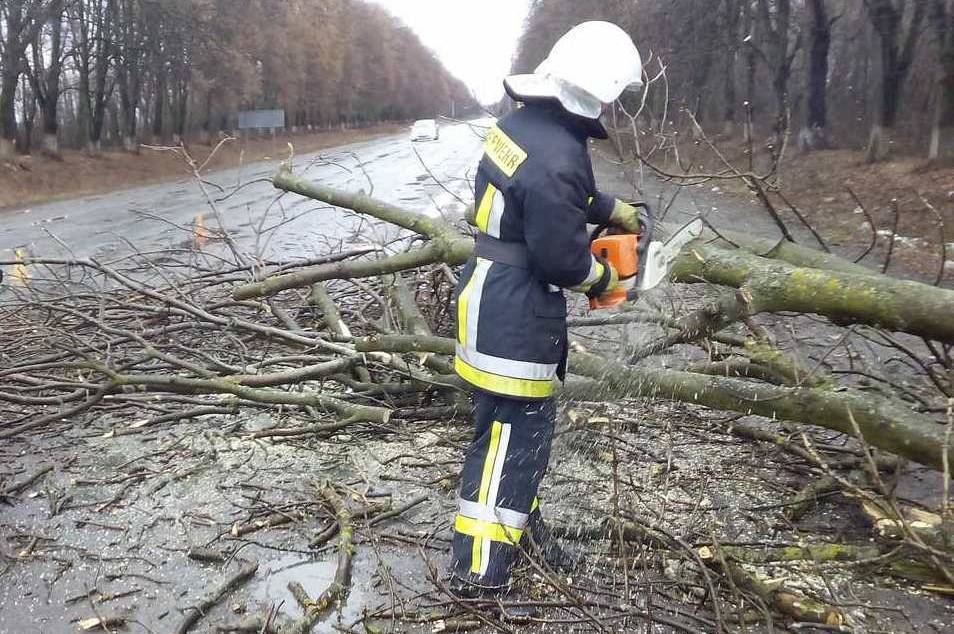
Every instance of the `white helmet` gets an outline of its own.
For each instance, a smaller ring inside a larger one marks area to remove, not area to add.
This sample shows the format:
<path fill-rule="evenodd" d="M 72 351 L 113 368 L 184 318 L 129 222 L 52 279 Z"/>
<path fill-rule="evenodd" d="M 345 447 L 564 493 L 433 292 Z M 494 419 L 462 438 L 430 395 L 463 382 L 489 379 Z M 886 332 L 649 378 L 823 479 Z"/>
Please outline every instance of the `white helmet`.
<path fill-rule="evenodd" d="M 509 93 L 516 98 L 556 98 L 569 112 L 591 119 L 599 119 L 603 104 L 613 103 L 628 87 L 638 88 L 642 86 L 642 64 L 640 55 L 630 36 L 617 25 L 601 21 L 588 21 L 575 26 L 558 40 L 547 57 L 532 74 L 510 76 L 504 81 Z"/>

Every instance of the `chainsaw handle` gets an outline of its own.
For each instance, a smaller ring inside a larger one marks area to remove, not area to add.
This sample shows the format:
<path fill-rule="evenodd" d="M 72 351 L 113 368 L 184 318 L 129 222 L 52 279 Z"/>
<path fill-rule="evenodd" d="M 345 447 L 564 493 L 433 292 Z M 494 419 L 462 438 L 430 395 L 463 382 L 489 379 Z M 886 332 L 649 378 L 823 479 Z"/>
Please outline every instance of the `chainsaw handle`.
<path fill-rule="evenodd" d="M 645 210 L 646 214 L 640 216 L 643 226 L 642 230 L 638 235 L 642 238 L 639 243 L 639 248 L 641 252 L 644 250 L 643 243 L 647 248 L 650 241 L 654 228 L 654 222 L 651 209 L 648 203 L 640 201 L 638 202 L 627 203 L 636 208 L 641 208 Z M 599 225 L 590 233 L 590 242 L 593 242 L 612 226 L 610 222 Z"/>
<path fill-rule="evenodd" d="M 655 227 L 655 223 L 651 209 L 647 203 L 641 202 L 633 204 L 635 207 L 644 209 L 646 213 L 640 217 L 641 223 L 643 226 L 640 235 L 640 250 L 643 251 L 651 242 Z"/>

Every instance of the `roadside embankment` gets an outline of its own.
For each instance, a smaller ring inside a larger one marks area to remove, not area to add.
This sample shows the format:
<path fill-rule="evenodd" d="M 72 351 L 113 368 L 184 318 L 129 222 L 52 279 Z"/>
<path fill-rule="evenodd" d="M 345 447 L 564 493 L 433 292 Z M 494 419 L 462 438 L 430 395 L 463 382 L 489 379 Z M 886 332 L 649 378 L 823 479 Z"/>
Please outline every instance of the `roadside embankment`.
<path fill-rule="evenodd" d="M 138 155 L 112 149 L 94 157 L 81 151 L 69 150 L 62 152 L 58 159 L 39 154 L 18 157 L 14 162 L 0 162 L 0 210 L 65 198 L 114 191 L 137 185 L 151 184 L 188 175 L 188 165 L 179 154 L 143 146 Z M 273 138 L 265 136 L 226 141 L 207 164 L 206 169 L 222 169 L 238 167 L 243 164 L 287 156 L 289 152 L 288 144 L 292 144 L 297 155 L 395 133 L 404 129 L 404 124 L 384 124 L 374 127 L 301 134 L 283 134 Z M 186 148 L 198 164 L 204 164 L 216 146 L 191 142 Z"/>

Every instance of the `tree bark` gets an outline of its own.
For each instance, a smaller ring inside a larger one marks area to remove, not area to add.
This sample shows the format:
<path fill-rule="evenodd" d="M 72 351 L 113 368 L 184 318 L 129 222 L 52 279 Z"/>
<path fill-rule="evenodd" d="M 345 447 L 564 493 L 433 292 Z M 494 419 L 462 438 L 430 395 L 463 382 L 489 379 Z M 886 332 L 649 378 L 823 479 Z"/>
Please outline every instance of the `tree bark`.
<path fill-rule="evenodd" d="M 728 136 L 733 133 L 737 122 L 737 105 L 736 66 L 739 50 L 739 27 L 741 16 L 741 8 L 739 0 L 723 0 L 722 4 L 724 25 L 724 69 L 725 75 L 723 85 L 723 133 Z"/>
<path fill-rule="evenodd" d="M 730 233 L 722 243 L 699 240 L 687 246 L 673 264 L 672 280 L 687 283 L 704 282 L 737 290 L 717 306 L 714 327 L 693 327 L 692 315 L 680 322 L 679 329 L 693 331 L 680 334 L 674 342 L 694 341 L 729 323 L 763 312 L 794 312 L 822 314 L 839 324 L 860 323 L 948 343 L 954 342 L 954 291 L 880 275 L 834 256 L 797 245 Z M 800 381 L 801 372 L 786 372 L 783 364 L 771 363 L 771 355 L 750 353 L 750 360 L 771 371 L 758 373 L 762 379 L 784 374 L 783 386 L 693 372 L 631 367 L 577 351 L 571 354 L 570 371 L 593 380 L 583 392 L 585 398 L 660 397 L 705 405 L 713 408 L 821 426 L 852 435 L 857 423 L 867 443 L 935 468 L 942 466 L 943 428 L 929 416 L 912 410 L 909 403 L 840 387 L 824 380 Z M 342 262 L 333 268 L 304 269 L 294 274 L 276 276 L 235 290 L 236 300 L 268 295 L 318 280 L 378 275 L 386 263 L 390 272 L 440 260 L 459 265 L 470 256 L 474 242 L 450 225 L 359 194 L 352 194 L 317 185 L 283 172 L 273 180 L 276 187 L 390 222 L 431 239 L 423 247 L 381 261 Z M 420 352 L 451 353 L 454 340 L 420 336 L 367 339 L 357 343 L 358 351 Z M 442 382 L 454 383 L 452 378 L 443 377 Z"/>
<path fill-rule="evenodd" d="M 950 5 L 949 0 L 933 0 L 932 20 L 937 40 L 938 62 L 935 113 L 929 150 L 929 159 L 954 156 L 954 9 Z"/>
<path fill-rule="evenodd" d="M 788 86 L 795 54 L 800 44 L 798 37 L 792 40 L 791 16 L 792 8 L 790 0 L 774 0 L 774 14 L 771 10 L 769 0 L 758 0 L 760 26 L 768 51 L 766 58 L 769 63 L 776 102 L 776 117 L 775 130 L 776 140 L 780 141 L 789 126 L 789 93 Z"/>
<path fill-rule="evenodd" d="M 61 94 L 60 87 L 60 77 L 62 69 L 62 29 L 63 9 L 62 5 L 57 13 L 51 11 L 48 22 L 50 27 L 49 42 L 49 66 L 45 66 L 43 51 L 43 41 L 45 37 L 42 30 L 39 30 L 33 45 L 33 69 L 30 76 L 34 94 L 42 116 L 43 136 L 43 151 L 52 156 L 59 156 L 59 143 L 58 138 L 59 128 L 58 107 Z"/>
<path fill-rule="evenodd" d="M 925 284 L 883 276 L 830 271 L 822 269 L 799 267 L 787 263 L 765 259 L 738 249 L 730 251 L 714 245 L 694 244 L 674 264 L 672 280 L 689 283 L 703 281 L 737 288 L 742 292 L 749 314 L 791 311 L 824 315 L 841 324 L 860 323 L 940 341 L 954 342 L 954 292 Z"/>
<path fill-rule="evenodd" d="M 119 87 L 120 105 L 122 116 L 121 133 L 124 150 L 131 153 L 139 153 L 138 134 L 138 116 L 141 98 L 144 46 L 143 23 L 142 8 L 133 0 L 119 0 L 119 10 L 113 15 L 121 43 L 121 55 L 117 63 L 117 82 Z"/>
<path fill-rule="evenodd" d="M 792 244 L 776 244 L 770 240 L 731 233 L 724 236 L 742 249 L 697 242 L 688 246 L 673 267 L 672 280 L 690 283 L 707 282 L 740 289 L 748 313 L 792 311 L 822 314 L 840 323 L 861 323 L 946 342 L 954 342 L 954 291 L 875 274 L 862 267 L 835 256 Z M 287 289 L 307 286 L 317 281 L 374 276 L 439 261 L 454 265 L 464 263 L 473 251 L 473 240 L 442 221 L 408 211 L 362 194 L 354 194 L 315 184 L 283 171 L 272 182 L 278 188 L 383 220 L 430 238 L 430 242 L 422 248 L 381 260 L 342 262 L 303 269 L 295 273 L 276 276 L 238 288 L 233 296 L 240 300 L 272 295 Z"/>
<path fill-rule="evenodd" d="M 5 0 L 6 7 L 4 24 L 0 32 L 3 36 L 2 54 L 0 54 L 0 160 L 7 160 L 13 157 L 17 140 L 16 101 L 16 93 L 19 81 L 24 68 L 24 58 L 28 45 L 35 40 L 48 14 L 61 14 L 64 0 Z"/>
<path fill-rule="evenodd" d="M 937 469 L 943 469 L 944 428 L 929 417 L 912 411 L 907 405 L 865 393 L 814 388 L 796 388 L 754 384 L 745 380 L 658 369 L 647 370 L 624 365 L 590 354 L 575 352 L 570 356 L 569 369 L 573 373 L 595 379 L 603 386 L 605 394 L 662 398 L 700 404 L 713 408 L 826 427 L 851 436 L 855 436 L 851 418 L 858 424 L 865 441 L 874 446 Z M 949 450 L 949 459 L 954 459 L 954 450 Z"/>
<path fill-rule="evenodd" d="M 109 67 L 107 43 L 103 42 L 97 46 L 99 50 L 95 79 L 94 91 L 91 100 L 93 105 L 88 150 L 91 155 L 98 155 L 101 150 L 102 139 L 106 121 L 107 105 L 110 95 L 107 89 L 107 83 Z M 100 37 L 106 37 L 105 33 Z"/>
<path fill-rule="evenodd" d="M 799 137 L 803 150 L 825 148 L 829 145 L 827 131 L 828 122 L 827 101 L 827 86 L 829 70 L 829 59 L 832 23 L 828 16 L 826 0 L 809 0 L 811 12 L 811 42 L 807 71 L 808 103 L 805 127 Z"/>
<path fill-rule="evenodd" d="M 927 14 L 928 0 L 913 0 L 898 4 L 890 0 L 865 0 L 874 29 L 879 34 L 881 70 L 879 118 L 872 128 L 868 146 L 866 160 L 872 162 L 880 160 L 888 154 L 898 117 L 903 86 L 908 76 L 914 58 L 921 27 Z M 908 5 L 913 8 L 905 29 L 905 9 Z"/>

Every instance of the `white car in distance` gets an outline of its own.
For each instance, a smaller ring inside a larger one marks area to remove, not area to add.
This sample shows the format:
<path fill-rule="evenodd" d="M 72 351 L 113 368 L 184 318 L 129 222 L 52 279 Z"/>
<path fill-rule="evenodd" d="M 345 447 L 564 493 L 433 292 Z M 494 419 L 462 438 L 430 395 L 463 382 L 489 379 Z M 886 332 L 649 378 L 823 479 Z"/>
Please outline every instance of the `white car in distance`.
<path fill-rule="evenodd" d="M 412 142 L 425 141 L 435 141 L 439 139 L 439 132 L 437 122 L 433 119 L 428 119 L 424 120 L 419 120 L 414 123 L 411 129 L 410 139 Z"/>

